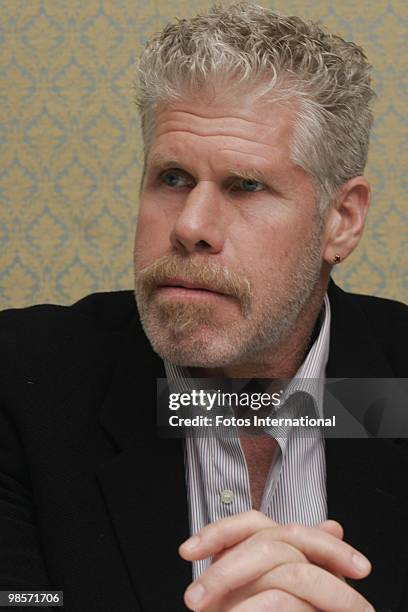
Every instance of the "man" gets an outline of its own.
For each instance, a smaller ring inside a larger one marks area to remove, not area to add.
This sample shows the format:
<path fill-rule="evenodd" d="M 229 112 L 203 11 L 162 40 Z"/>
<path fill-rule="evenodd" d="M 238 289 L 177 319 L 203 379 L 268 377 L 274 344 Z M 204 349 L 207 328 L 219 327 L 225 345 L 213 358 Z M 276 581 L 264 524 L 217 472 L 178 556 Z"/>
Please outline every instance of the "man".
<path fill-rule="evenodd" d="M 406 308 L 397 302 L 343 293 L 330 279 L 331 268 L 355 250 L 362 233 L 371 195 L 364 174 L 371 122 L 369 67 L 361 49 L 294 17 L 286 18 L 255 5 L 237 4 L 226 9 L 212 8 L 208 15 L 170 25 L 148 44 L 139 65 L 139 98 L 146 155 L 135 244 L 135 306 L 132 292 L 94 294 L 69 307 L 43 306 L 1 313 L 3 351 L 0 471 L 0 580 L 2 589 L 63 589 L 66 610 L 178 610 L 187 609 L 238 612 L 263 610 L 314 611 L 404 610 L 408 607 L 406 525 L 407 517 L 406 474 L 408 455 L 403 444 L 388 439 L 325 440 L 316 435 L 304 443 L 290 431 L 285 441 L 269 435 L 236 438 L 225 444 L 220 439 L 160 439 L 156 434 L 155 379 L 167 377 L 171 384 L 182 384 L 189 378 L 299 379 L 333 377 L 404 377 Z M 297 409 L 326 410 L 319 390 L 308 391 L 299 384 Z"/>

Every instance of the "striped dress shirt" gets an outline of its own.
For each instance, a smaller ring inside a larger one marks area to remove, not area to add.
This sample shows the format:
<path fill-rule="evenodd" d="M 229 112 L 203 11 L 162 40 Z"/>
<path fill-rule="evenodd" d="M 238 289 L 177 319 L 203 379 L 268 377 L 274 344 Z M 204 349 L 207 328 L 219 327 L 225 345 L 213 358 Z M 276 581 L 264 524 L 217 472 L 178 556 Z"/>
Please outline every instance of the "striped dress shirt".
<path fill-rule="evenodd" d="M 265 428 L 265 433 L 274 437 L 279 445 L 268 473 L 260 509 L 268 517 L 281 524 L 294 522 L 309 525 L 314 525 L 327 519 L 326 470 L 324 440 L 318 428 L 306 431 L 295 428 L 271 428 Z M 224 435 L 211 431 L 207 435 L 186 437 L 184 455 L 190 527 L 190 533 L 194 534 L 207 524 L 252 509 L 251 493 L 247 466 L 239 436 Z M 331 312 L 327 293 L 323 302 L 319 320 L 320 327 L 318 335 L 299 370 L 285 389 L 278 415 L 296 417 L 304 415 L 323 417 L 323 399 L 325 371 L 329 349 Z M 193 384 L 188 369 L 165 361 L 166 374 L 169 385 L 181 389 Z M 193 579 L 197 578 L 210 564 L 211 558 L 193 562 Z"/>

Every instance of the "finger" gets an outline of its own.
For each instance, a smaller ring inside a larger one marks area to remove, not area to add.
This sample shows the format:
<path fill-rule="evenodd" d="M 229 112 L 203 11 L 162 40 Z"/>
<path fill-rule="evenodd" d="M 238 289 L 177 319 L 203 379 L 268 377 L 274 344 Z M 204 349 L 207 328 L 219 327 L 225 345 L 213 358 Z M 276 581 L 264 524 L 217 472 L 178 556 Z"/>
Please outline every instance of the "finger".
<path fill-rule="evenodd" d="M 196 540 L 192 538 L 181 546 L 179 550 L 182 557 L 188 560 L 203 559 L 217 554 L 227 547 L 231 547 L 248 538 L 260 538 L 259 545 L 263 546 L 264 538 L 269 542 L 273 555 L 273 542 L 279 540 L 299 549 L 311 562 L 323 567 L 334 573 L 351 578 L 359 579 L 368 575 L 371 571 L 371 565 L 367 558 L 351 546 L 324 530 L 314 527 L 309 527 L 296 524 L 288 525 L 278 525 L 260 513 L 248 512 L 207 525 L 199 533 Z"/>
<path fill-rule="evenodd" d="M 229 549 L 208 568 L 187 590 L 185 594 L 185 604 L 193 609 L 199 605 L 200 609 L 211 604 L 218 603 L 230 595 L 234 599 L 235 591 L 240 590 L 243 599 L 253 594 L 253 590 L 246 591 L 242 588 L 261 577 L 267 572 L 283 563 L 308 563 L 306 557 L 297 549 L 287 544 L 278 541 L 274 542 L 273 549 L 258 539 L 250 538 Z"/>
<path fill-rule="evenodd" d="M 343 528 L 339 522 L 332 520 L 328 520 L 323 522 L 316 525 L 316 528 L 320 529 L 342 540 L 344 537 L 344 532 Z M 345 577 L 335 571 L 334 573 L 340 580 L 345 581 Z"/>
<path fill-rule="evenodd" d="M 279 612 L 284 610 L 286 612 L 317 612 L 317 609 L 310 604 L 286 592 L 275 589 L 259 593 L 253 597 L 229 609 L 224 609 L 224 612 L 254 612 Z"/>
<path fill-rule="evenodd" d="M 332 520 L 328 520 L 323 522 L 316 525 L 316 529 L 317 528 L 330 534 L 337 538 L 342 540 L 344 537 L 344 531 L 342 526 L 336 521 Z"/>
<path fill-rule="evenodd" d="M 250 512 L 240 513 L 235 515 L 209 524 L 204 527 L 196 534 L 184 542 L 179 548 L 179 552 L 182 557 L 187 560 L 195 560 L 210 557 L 242 541 L 260 529 L 278 525 L 262 513 L 257 511 L 248 511 Z"/>
<path fill-rule="evenodd" d="M 275 585 L 274 570 L 267 572 L 257 579 L 234 591 L 221 600 L 220 603 L 222 604 L 226 603 L 225 608 L 221 606 L 221 610 L 232 608 L 237 604 L 250 598 L 257 594 L 265 591 L 274 590 Z M 335 576 L 340 580 L 344 582 L 344 578 L 340 576 Z"/>
<path fill-rule="evenodd" d="M 316 525 L 316 528 L 320 529 L 330 534 L 339 539 L 343 540 L 344 536 L 344 530 L 341 524 L 337 521 L 330 519 Z M 335 571 L 334 574 L 339 580 L 346 581 L 345 577 Z"/>
<path fill-rule="evenodd" d="M 327 531 L 316 528 L 293 524 L 281 526 L 281 533 L 277 534 L 275 530 L 269 530 L 272 532 L 270 537 L 279 537 L 280 540 L 288 543 L 302 551 L 309 561 L 324 568 L 333 573 L 351 578 L 360 579 L 367 576 L 371 571 L 371 565 L 368 559 L 353 547 Z"/>
<path fill-rule="evenodd" d="M 376 612 L 366 599 L 345 583 L 339 580 L 328 572 L 311 564 L 283 564 L 271 572 L 263 576 L 254 583 L 252 593 L 239 599 L 235 598 L 232 605 L 228 605 L 228 599 L 222 600 L 221 605 L 200 606 L 200 612 L 222 612 L 253 612 L 291 610 L 292 608 L 284 606 L 280 603 L 285 600 L 282 591 L 292 598 L 287 600 L 307 607 L 299 607 L 300 610 L 323 610 L 327 612 Z"/>
<path fill-rule="evenodd" d="M 347 584 L 325 570 L 312 564 L 299 563 L 281 565 L 267 575 L 263 576 L 256 587 L 265 590 L 277 589 L 285 591 L 307 602 L 314 607 L 325 612 L 375 612 L 374 609 L 364 597 Z"/>

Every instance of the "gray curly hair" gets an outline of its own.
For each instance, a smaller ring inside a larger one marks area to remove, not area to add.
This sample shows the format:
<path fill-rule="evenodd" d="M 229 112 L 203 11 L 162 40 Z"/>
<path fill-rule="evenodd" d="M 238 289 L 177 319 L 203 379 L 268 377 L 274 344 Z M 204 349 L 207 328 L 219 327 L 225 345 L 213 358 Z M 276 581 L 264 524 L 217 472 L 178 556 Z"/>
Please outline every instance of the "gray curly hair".
<path fill-rule="evenodd" d="M 149 150 L 157 105 L 179 99 L 187 91 L 197 91 L 220 79 L 232 77 L 236 87 L 257 85 L 257 95 L 273 102 L 291 99 L 298 101 L 292 147 L 292 160 L 310 174 L 313 180 L 320 213 L 325 213 L 334 198 L 339 187 L 350 179 L 363 173 L 367 160 L 369 137 L 373 117 L 370 104 L 375 94 L 371 87 L 370 66 L 362 49 L 352 42 L 347 42 L 338 36 L 327 33 L 316 23 L 307 23 L 295 16 L 284 16 L 264 7 L 249 2 L 240 2 L 228 5 L 214 5 L 206 15 L 198 15 L 190 19 L 181 19 L 169 24 L 158 34 L 149 41 L 137 64 L 136 101 L 141 115 L 145 160 Z"/>

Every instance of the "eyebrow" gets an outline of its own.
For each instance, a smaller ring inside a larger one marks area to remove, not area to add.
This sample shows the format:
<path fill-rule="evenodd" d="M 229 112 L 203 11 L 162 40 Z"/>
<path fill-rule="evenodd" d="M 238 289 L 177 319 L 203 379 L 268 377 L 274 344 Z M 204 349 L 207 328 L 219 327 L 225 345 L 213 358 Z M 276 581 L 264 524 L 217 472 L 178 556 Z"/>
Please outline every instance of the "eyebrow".
<path fill-rule="evenodd" d="M 175 157 L 169 157 L 158 153 L 153 155 L 147 159 L 147 167 L 153 167 L 168 168 L 176 166 L 183 166 L 182 162 Z"/>
<path fill-rule="evenodd" d="M 232 175 L 239 178 L 249 180 L 255 180 L 264 183 L 268 182 L 268 179 L 263 172 L 256 168 L 252 167 L 244 168 L 236 166 L 228 166 L 228 170 L 230 173 Z"/>
<path fill-rule="evenodd" d="M 243 179 L 250 180 L 254 180 L 265 183 L 268 182 L 267 176 L 257 168 L 251 167 L 244 168 L 240 166 L 228 165 L 227 170 L 230 174 L 232 176 Z M 182 169 L 186 166 L 175 156 L 170 157 L 158 153 L 153 155 L 149 160 L 148 158 L 147 166 L 151 168 L 160 168 L 164 169 L 169 168 L 179 167 Z"/>

